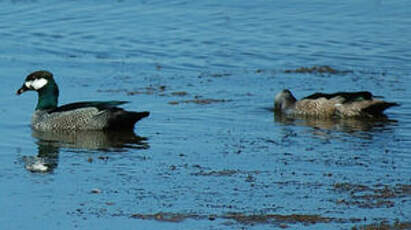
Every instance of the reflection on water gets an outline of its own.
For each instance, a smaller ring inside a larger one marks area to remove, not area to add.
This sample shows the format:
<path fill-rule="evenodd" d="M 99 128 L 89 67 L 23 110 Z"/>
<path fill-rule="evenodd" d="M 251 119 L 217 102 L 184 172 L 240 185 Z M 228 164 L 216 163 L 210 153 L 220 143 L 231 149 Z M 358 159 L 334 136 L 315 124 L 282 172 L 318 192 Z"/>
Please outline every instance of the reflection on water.
<path fill-rule="evenodd" d="M 58 163 L 58 161 L 59 147 L 45 143 L 38 145 L 38 152 L 37 156 L 23 156 L 23 160 L 25 167 L 28 171 L 35 172 L 51 172 L 57 167 Z"/>
<path fill-rule="evenodd" d="M 132 131 L 117 131 L 113 132 L 103 131 L 60 131 L 44 132 L 32 130 L 32 136 L 39 140 L 35 143 L 38 145 L 38 152 L 37 156 L 23 156 L 25 167 L 28 171 L 35 172 L 51 172 L 58 166 L 58 157 L 60 148 L 72 148 L 89 149 L 106 150 L 123 148 L 144 149 L 148 149 L 150 145 L 146 142 L 147 138 L 138 136 Z"/>
<path fill-rule="evenodd" d="M 102 150 L 112 148 L 125 148 L 146 149 L 150 148 L 147 142 L 146 144 L 147 138 L 138 136 L 132 131 L 64 131 L 44 132 L 33 130 L 32 132 L 32 136 L 39 140 L 37 143 L 39 146 L 44 144 L 57 146 L 62 147 L 70 148 L 74 148 L 97 149 Z"/>
<path fill-rule="evenodd" d="M 344 132 L 349 133 L 360 131 L 369 131 L 376 127 L 383 127 L 388 124 L 395 123 L 395 120 L 381 119 L 331 119 L 300 119 L 292 118 L 285 116 L 281 114 L 274 114 L 274 121 L 279 122 L 285 124 L 292 124 L 312 127 L 316 129 L 320 129 L 340 131 Z"/>

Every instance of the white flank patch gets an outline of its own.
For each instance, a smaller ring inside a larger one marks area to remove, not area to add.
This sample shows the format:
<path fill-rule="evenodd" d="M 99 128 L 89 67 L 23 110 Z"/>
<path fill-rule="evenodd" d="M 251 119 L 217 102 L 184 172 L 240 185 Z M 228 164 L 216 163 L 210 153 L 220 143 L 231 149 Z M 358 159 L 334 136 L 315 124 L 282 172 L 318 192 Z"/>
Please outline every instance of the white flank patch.
<path fill-rule="evenodd" d="M 36 79 L 32 81 L 26 82 L 26 86 L 30 88 L 30 86 L 35 90 L 41 89 L 41 88 L 45 86 L 48 82 L 46 79 L 42 78 L 38 79 Z"/>

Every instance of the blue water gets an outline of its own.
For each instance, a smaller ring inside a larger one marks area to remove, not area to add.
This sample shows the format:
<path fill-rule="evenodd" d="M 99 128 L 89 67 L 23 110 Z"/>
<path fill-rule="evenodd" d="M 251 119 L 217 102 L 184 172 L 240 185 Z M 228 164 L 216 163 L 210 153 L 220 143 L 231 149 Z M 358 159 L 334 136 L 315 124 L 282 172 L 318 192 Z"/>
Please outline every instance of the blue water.
<path fill-rule="evenodd" d="M 0 1 L 0 62 L 2 85 L 1 95 L 0 189 L 0 229 L 190 229 L 274 229 L 284 224 L 291 228 L 342 229 L 384 221 L 410 221 L 411 205 L 409 192 L 381 200 L 394 205 L 371 205 L 367 200 L 350 198 L 350 193 L 336 191 L 335 185 L 341 183 L 367 186 L 373 189 L 411 184 L 411 108 L 410 104 L 411 54 L 411 4 L 408 0 L 334 1 L 196 1 L 59 1 L 40 0 L 36 1 Z M 14 95 L 28 73 L 44 68 L 54 73 L 60 88 L 60 104 L 83 100 L 129 100 L 126 109 L 138 111 L 151 110 L 150 117 L 137 123 L 135 132 L 145 140 L 121 144 L 97 133 L 77 137 L 63 136 L 44 137 L 32 132 L 29 123 L 38 96 L 33 93 Z M 276 121 L 271 110 L 274 94 L 284 88 L 290 88 L 298 99 L 317 91 L 367 90 L 402 105 L 387 110 L 387 115 L 396 122 L 371 124 L 367 123 L 313 123 L 302 121 L 287 123 Z M 277 221 L 251 224 L 223 218 L 227 213 L 293 215 L 317 215 L 344 220 L 310 224 Z M 133 218 L 133 214 L 153 215 L 159 212 L 198 216 L 176 223 L 172 222 Z M 288 74 L 283 71 L 318 65 L 328 65 L 346 74 Z M 50 163 L 52 170 L 42 173 L 28 171 L 26 167 L 38 157 Z M 198 104 L 189 102 L 197 98 L 221 100 L 211 104 Z M 207 219 L 209 215 L 218 217 L 214 221 Z M 373 204 L 382 199 L 370 199 Z M 355 202 L 345 205 L 342 200 Z M 349 219 L 359 217 L 358 223 Z"/>

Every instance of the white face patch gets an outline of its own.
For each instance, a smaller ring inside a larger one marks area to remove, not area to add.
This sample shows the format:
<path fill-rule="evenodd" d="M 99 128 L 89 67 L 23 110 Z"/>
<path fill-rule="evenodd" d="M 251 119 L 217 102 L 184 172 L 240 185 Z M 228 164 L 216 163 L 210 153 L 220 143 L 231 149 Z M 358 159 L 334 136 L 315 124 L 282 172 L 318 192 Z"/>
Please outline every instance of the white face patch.
<path fill-rule="evenodd" d="M 41 89 L 41 88 L 45 86 L 48 82 L 46 79 L 42 78 L 38 79 L 37 79 L 30 81 L 26 81 L 25 84 L 27 88 L 31 88 L 35 90 Z"/>
<path fill-rule="evenodd" d="M 26 80 L 25 85 L 27 88 L 31 88 L 32 81 L 27 81 Z"/>

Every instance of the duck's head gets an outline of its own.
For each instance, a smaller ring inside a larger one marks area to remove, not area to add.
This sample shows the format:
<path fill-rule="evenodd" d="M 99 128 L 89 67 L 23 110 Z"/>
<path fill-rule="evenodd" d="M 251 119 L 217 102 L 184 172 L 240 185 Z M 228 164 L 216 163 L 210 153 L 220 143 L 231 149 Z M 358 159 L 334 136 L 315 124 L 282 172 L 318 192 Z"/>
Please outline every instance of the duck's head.
<path fill-rule="evenodd" d="M 25 81 L 20 89 L 18 89 L 17 94 L 18 96 L 26 91 L 33 90 L 38 92 L 42 90 L 43 89 L 47 88 L 47 86 L 51 84 L 55 85 L 55 84 L 52 73 L 44 70 L 39 70 L 41 71 L 36 71 L 30 74 L 26 77 Z"/>
<path fill-rule="evenodd" d="M 32 73 L 27 76 L 21 88 L 17 90 L 17 96 L 27 91 L 34 91 L 38 92 L 39 97 L 38 98 L 38 103 L 36 109 L 53 109 L 57 107 L 59 92 L 58 87 L 55 81 L 54 81 L 52 73 L 44 70 L 40 70 L 42 71 L 37 71 Z"/>
<path fill-rule="evenodd" d="M 275 96 L 274 103 L 274 110 L 279 112 L 283 112 L 291 107 L 295 104 L 296 100 L 296 99 L 293 95 L 290 90 L 286 89 L 285 89 L 281 91 Z"/>

